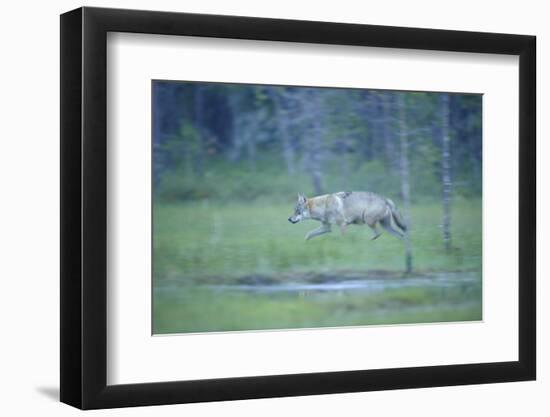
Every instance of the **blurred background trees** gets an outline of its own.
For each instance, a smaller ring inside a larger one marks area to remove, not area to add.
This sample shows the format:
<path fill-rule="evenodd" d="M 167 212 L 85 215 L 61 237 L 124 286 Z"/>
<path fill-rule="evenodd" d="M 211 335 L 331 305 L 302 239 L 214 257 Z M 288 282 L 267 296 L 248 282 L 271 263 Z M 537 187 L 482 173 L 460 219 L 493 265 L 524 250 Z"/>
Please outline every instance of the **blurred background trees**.
<path fill-rule="evenodd" d="M 166 178 L 173 174 L 185 174 L 185 182 L 192 179 L 198 187 L 205 173 L 232 168 L 254 172 L 266 169 L 276 175 L 289 177 L 292 195 L 296 184 L 307 188 L 302 191 L 316 194 L 350 188 L 375 190 L 399 197 L 402 177 L 403 151 L 407 149 L 410 174 L 411 198 L 450 198 L 451 191 L 464 197 L 479 196 L 481 192 L 481 95 L 367 90 L 194 83 L 155 81 L 153 91 L 153 118 L 154 176 L 159 198 L 198 199 L 223 197 L 214 189 L 201 193 L 195 193 L 183 184 L 179 192 L 173 193 Z M 268 188 L 245 197 L 259 197 L 263 194 L 272 195 L 275 190 Z M 404 149 L 402 140 L 405 134 L 407 140 Z"/>

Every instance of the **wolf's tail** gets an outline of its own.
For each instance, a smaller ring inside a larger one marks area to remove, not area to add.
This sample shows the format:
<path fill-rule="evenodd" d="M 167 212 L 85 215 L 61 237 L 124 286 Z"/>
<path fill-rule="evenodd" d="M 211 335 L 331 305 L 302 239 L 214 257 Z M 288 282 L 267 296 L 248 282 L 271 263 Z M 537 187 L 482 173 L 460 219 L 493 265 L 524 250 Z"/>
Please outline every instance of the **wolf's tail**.
<path fill-rule="evenodd" d="M 397 208 L 396 207 L 395 203 L 390 199 L 386 199 L 386 201 L 391 211 L 392 217 L 396 225 L 405 232 L 407 230 L 407 226 L 401 214 Z"/>

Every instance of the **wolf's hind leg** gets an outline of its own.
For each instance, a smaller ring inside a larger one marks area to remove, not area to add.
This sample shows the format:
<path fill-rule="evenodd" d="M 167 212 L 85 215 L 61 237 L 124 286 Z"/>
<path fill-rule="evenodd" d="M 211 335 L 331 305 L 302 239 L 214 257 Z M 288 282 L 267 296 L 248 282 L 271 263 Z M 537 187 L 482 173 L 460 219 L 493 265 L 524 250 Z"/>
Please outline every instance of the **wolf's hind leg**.
<path fill-rule="evenodd" d="M 313 230 L 307 233 L 305 237 L 305 240 L 309 240 L 313 238 L 314 237 L 327 233 L 331 232 L 331 228 L 330 224 L 323 224 L 318 228 Z"/>
<path fill-rule="evenodd" d="M 379 237 L 381 236 L 381 232 L 379 230 L 376 225 L 376 221 L 375 223 L 369 224 L 367 224 L 369 227 L 374 233 L 374 234 L 371 238 L 371 240 L 375 240 Z"/>
<path fill-rule="evenodd" d="M 390 217 L 389 216 L 380 220 L 380 223 L 385 230 L 389 233 L 396 237 L 401 238 L 399 239 L 403 238 L 403 234 L 393 228 L 392 226 Z"/>
<path fill-rule="evenodd" d="M 338 224 L 340 228 L 341 233 L 342 235 L 345 234 L 345 233 L 347 229 L 347 224 L 346 222 L 342 222 Z"/>

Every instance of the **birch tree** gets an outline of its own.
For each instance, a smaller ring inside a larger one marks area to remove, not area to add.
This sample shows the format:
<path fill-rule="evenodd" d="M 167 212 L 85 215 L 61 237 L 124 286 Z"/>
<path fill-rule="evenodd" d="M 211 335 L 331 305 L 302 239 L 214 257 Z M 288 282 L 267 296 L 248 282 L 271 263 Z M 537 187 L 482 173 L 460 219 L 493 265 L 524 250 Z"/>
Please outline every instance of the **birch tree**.
<path fill-rule="evenodd" d="M 391 106 L 392 97 L 391 93 L 385 92 L 381 92 L 379 96 L 381 102 L 382 110 L 382 117 L 381 121 L 382 127 L 382 135 L 384 142 L 384 148 L 386 157 L 387 167 L 391 169 L 391 168 L 395 168 L 396 164 L 395 161 L 397 160 L 396 156 L 396 152 L 394 144 L 394 139 L 392 135 L 391 124 Z"/>
<path fill-rule="evenodd" d="M 197 138 L 195 164 L 195 169 L 198 176 L 202 177 L 204 170 L 205 154 L 204 150 L 205 146 L 204 142 L 205 140 L 205 133 L 203 124 L 204 94 L 204 86 L 198 83 L 195 87 L 195 95 L 194 99 L 195 109 L 195 128 L 197 132 Z"/>
<path fill-rule="evenodd" d="M 297 91 L 293 96 L 297 101 L 298 106 L 297 115 L 294 118 L 298 124 L 302 126 L 302 133 L 304 137 L 303 144 L 304 148 L 303 151 L 304 155 L 305 169 L 311 177 L 314 193 L 317 195 L 323 194 L 323 189 L 322 160 L 324 131 L 323 120 L 323 106 L 321 94 L 318 89 L 308 88 Z"/>
<path fill-rule="evenodd" d="M 412 246 L 409 234 L 410 226 L 411 228 L 410 213 L 410 199 L 409 160 L 408 149 L 409 147 L 405 108 L 404 93 L 397 93 L 398 124 L 400 144 L 400 158 L 399 162 L 401 182 L 401 194 L 403 202 L 405 222 L 407 226 L 407 231 L 404 232 L 405 258 L 405 266 L 406 273 L 412 273 Z"/>
<path fill-rule="evenodd" d="M 445 250 L 448 251 L 451 249 L 451 199 L 452 189 L 451 166 L 451 153 L 449 123 L 449 95 L 443 92 L 440 97 L 441 126 L 442 142 L 442 155 L 441 153 L 442 169 L 441 177 L 442 183 L 442 198 L 443 214 L 442 223 L 443 239 Z"/>
<path fill-rule="evenodd" d="M 274 104 L 274 116 L 276 120 L 276 127 L 281 143 L 283 158 L 289 175 L 293 175 L 296 173 L 295 162 L 295 153 L 290 132 L 290 123 L 292 119 L 288 108 L 289 104 L 283 87 L 276 88 L 267 88 L 267 92 Z"/>

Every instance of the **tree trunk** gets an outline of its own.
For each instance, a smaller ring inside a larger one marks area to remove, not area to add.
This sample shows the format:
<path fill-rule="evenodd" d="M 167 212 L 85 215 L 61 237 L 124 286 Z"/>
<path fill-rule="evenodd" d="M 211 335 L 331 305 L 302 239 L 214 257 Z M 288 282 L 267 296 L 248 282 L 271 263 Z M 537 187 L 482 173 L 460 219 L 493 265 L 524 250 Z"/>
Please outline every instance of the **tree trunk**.
<path fill-rule="evenodd" d="M 398 120 L 400 144 L 400 158 L 399 162 L 401 181 L 401 194 L 404 206 L 403 213 L 407 229 L 404 233 L 405 255 L 405 267 L 406 273 L 412 273 L 412 246 L 409 233 L 411 227 L 410 210 L 410 187 L 409 176 L 408 137 L 407 127 L 406 123 L 405 106 L 404 98 L 402 93 L 397 93 Z"/>
<path fill-rule="evenodd" d="M 340 139 L 338 155 L 339 155 L 340 168 L 341 186 L 344 189 L 349 190 L 350 188 L 351 169 L 350 162 L 349 149 L 351 140 L 346 136 Z"/>
<path fill-rule="evenodd" d="M 161 84 L 157 82 L 153 87 L 153 158 L 154 156 L 153 165 L 153 185 L 155 190 L 160 182 L 161 175 L 164 168 L 163 163 L 162 145 L 163 141 L 162 133 L 162 115 L 161 111 L 162 107 Z"/>
<path fill-rule="evenodd" d="M 448 251 L 451 249 L 451 197 L 452 189 L 451 166 L 451 151 L 450 144 L 449 121 L 449 98 L 448 94 L 441 94 L 440 104 L 441 106 L 441 122 L 442 144 L 442 152 L 441 156 L 442 166 L 442 195 L 443 217 L 442 221 L 443 239 L 445 250 Z"/>
<path fill-rule="evenodd" d="M 398 167 L 396 163 L 397 159 L 393 136 L 392 135 L 391 125 L 390 121 L 392 120 L 391 113 L 391 98 L 390 93 L 384 92 L 380 94 L 380 98 L 382 105 L 382 134 L 384 142 L 384 147 L 386 159 L 386 166 L 391 170 Z"/>
<path fill-rule="evenodd" d="M 203 120 L 203 86 L 198 83 L 195 87 L 195 128 L 197 132 L 197 139 L 195 161 L 195 168 L 196 174 L 200 177 L 202 177 L 204 170 L 204 150 L 205 146 L 204 142 L 206 138 L 204 137 Z"/>
<path fill-rule="evenodd" d="M 321 119 L 322 121 L 321 110 L 321 106 L 319 92 L 313 90 L 311 93 L 311 114 L 313 122 L 311 135 L 308 135 L 308 162 L 309 168 L 312 178 L 313 188 L 316 195 L 320 195 L 323 194 L 323 190 L 321 166 L 322 128 Z"/>
<path fill-rule="evenodd" d="M 373 154 L 374 142 L 377 137 L 377 133 L 379 122 L 377 116 L 376 98 L 374 94 L 365 91 L 363 95 L 364 104 L 363 111 L 364 118 L 368 128 L 366 136 L 360 142 L 362 154 L 361 162 L 366 162 L 372 160 L 374 156 Z"/>
<path fill-rule="evenodd" d="M 247 132 L 245 133 L 246 141 L 247 154 L 249 162 L 250 168 L 253 172 L 256 172 L 257 166 L 256 162 L 257 156 L 256 138 L 258 121 L 255 114 L 251 114 L 248 118 L 245 118 L 246 122 Z"/>
<path fill-rule="evenodd" d="M 482 142 L 480 133 L 479 135 L 476 129 L 471 128 L 467 131 L 469 154 L 469 160 L 471 167 L 473 176 L 472 174 L 471 178 L 472 188 L 477 191 L 481 192 L 480 186 L 482 182 L 481 150 L 480 146 Z M 472 115 L 468 115 L 469 118 L 472 118 Z"/>
<path fill-rule="evenodd" d="M 274 113 L 276 121 L 277 130 L 281 140 L 283 157 L 287 168 L 287 174 L 292 175 L 296 174 L 295 161 L 295 154 L 288 126 L 290 119 L 287 108 L 286 110 L 285 100 L 281 93 L 269 90 L 272 99 L 274 103 Z"/>

